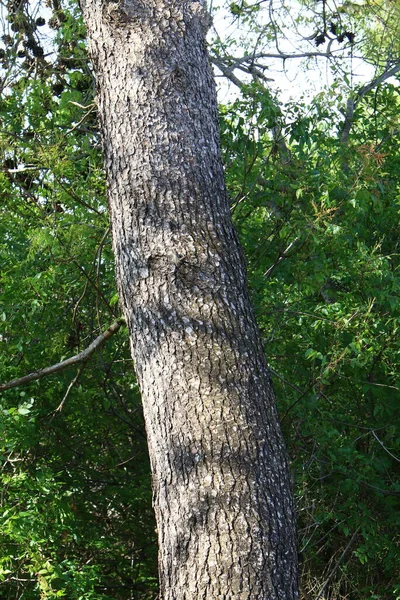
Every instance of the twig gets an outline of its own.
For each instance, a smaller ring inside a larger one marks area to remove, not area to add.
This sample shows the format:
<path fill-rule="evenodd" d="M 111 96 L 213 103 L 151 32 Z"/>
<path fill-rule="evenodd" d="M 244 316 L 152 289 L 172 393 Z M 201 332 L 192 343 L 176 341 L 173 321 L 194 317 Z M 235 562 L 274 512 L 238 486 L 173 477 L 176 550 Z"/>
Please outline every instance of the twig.
<path fill-rule="evenodd" d="M 57 408 L 56 407 L 55 412 L 61 412 L 62 409 L 64 404 L 68 397 L 72 389 L 76 384 L 78 382 L 81 375 L 86 365 L 87 361 L 87 358 L 86 360 L 82 362 L 81 366 L 80 366 L 76 375 L 70 383 L 64 396 L 61 402 Z"/>
<path fill-rule="evenodd" d="M 354 533 L 351 538 L 336 564 L 328 576 L 315 599 L 315 600 L 319 600 L 338 569 L 343 561 L 347 553 L 354 541 L 357 536 L 361 526 L 359 526 Z"/>
<path fill-rule="evenodd" d="M 86 119 L 95 109 L 95 105 L 93 103 L 89 111 L 83 115 L 83 116 L 73 127 L 66 131 L 66 134 L 70 134 L 72 132 L 82 124 Z M 82 108 L 86 108 L 74 102 L 70 103 L 75 104 L 81 107 Z"/>
<path fill-rule="evenodd" d="M 400 459 L 397 457 L 387 449 L 383 443 L 378 437 L 376 434 L 375 430 L 372 430 L 372 435 L 381 446 L 392 458 L 398 462 L 400 462 Z"/>
<path fill-rule="evenodd" d="M 285 259 L 291 257 L 290 251 L 297 242 L 299 239 L 299 237 L 296 237 L 288 246 L 283 252 L 279 254 L 278 258 L 276 260 L 267 270 L 264 274 L 264 277 L 268 278 L 273 272 L 278 265 Z"/>

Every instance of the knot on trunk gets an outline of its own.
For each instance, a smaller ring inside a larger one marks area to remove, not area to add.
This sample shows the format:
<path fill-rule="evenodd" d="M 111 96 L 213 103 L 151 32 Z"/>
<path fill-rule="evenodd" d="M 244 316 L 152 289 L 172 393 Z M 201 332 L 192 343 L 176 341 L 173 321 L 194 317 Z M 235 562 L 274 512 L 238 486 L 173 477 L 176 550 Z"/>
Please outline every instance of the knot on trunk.
<path fill-rule="evenodd" d="M 102 13 L 103 21 L 110 24 L 122 25 L 139 20 L 144 16 L 145 10 L 144 4 L 135 0 L 103 0 L 102 5 Z"/>

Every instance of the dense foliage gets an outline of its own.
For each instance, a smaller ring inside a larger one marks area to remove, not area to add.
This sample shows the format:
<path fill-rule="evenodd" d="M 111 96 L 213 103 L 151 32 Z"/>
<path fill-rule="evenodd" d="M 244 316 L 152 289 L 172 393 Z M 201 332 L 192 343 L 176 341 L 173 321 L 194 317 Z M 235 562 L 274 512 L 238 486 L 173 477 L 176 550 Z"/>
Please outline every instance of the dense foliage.
<path fill-rule="evenodd" d="M 396 81 L 383 81 L 358 95 L 348 137 L 342 136 L 350 91 L 343 79 L 311 99 L 281 104 L 258 77 L 242 86 L 235 100 L 221 107 L 221 130 L 228 185 L 235 220 L 248 260 L 250 285 L 275 384 L 284 431 L 290 453 L 299 514 L 299 538 L 304 599 L 386 600 L 400 598 L 399 518 L 400 404 L 399 210 L 400 206 L 399 88 Z M 2 67 L 0 116 L 0 381 L 8 381 L 81 351 L 119 315 L 106 206 L 104 175 L 94 100 L 94 85 L 88 64 L 82 22 L 75 4 L 53 2 L 52 11 L 24 2 L 8 2 L 7 22 L 0 48 Z M 70 370 L 3 393 L 0 398 L 0 597 L 7 599 L 156 599 L 156 533 L 151 507 L 150 479 L 140 399 L 132 368 L 126 332 L 121 331 L 89 360 Z M 355 18 L 364 29 L 364 55 L 372 62 L 378 29 L 366 15 L 342 10 L 342 30 L 353 32 Z M 250 5 L 231 4 L 231 12 L 256 27 Z M 328 8 L 325 4 L 319 34 L 324 34 Z M 229 48 L 219 40 L 216 46 L 221 55 Z M 391 52 L 396 51 L 396 36 L 390 39 Z"/>
<path fill-rule="evenodd" d="M 400 415 L 398 377 L 400 368 L 399 321 L 399 144 L 388 132 L 388 120 L 397 119 L 399 96 L 397 88 L 388 85 L 366 100 L 364 108 L 367 113 L 376 109 L 376 119 L 366 124 L 362 114 L 355 124 L 350 143 L 344 147 L 332 123 L 332 108 L 321 97 L 306 107 L 286 106 L 292 120 L 284 132 L 289 143 L 283 155 L 265 132 L 265 120 L 261 112 L 269 100 L 253 88 L 247 91 L 255 101 L 243 120 L 244 105 L 223 112 L 223 127 L 229 187 L 233 195 L 234 214 L 249 258 L 250 280 L 274 378 L 284 430 L 293 464 L 298 502 L 300 543 L 305 598 L 312 598 L 324 582 L 332 589 L 321 597 L 340 598 L 389 598 L 398 585 L 399 553 L 394 535 L 399 526 L 400 489 L 397 475 L 400 452 L 398 429 Z M 378 140 L 377 145 L 365 140 Z"/>

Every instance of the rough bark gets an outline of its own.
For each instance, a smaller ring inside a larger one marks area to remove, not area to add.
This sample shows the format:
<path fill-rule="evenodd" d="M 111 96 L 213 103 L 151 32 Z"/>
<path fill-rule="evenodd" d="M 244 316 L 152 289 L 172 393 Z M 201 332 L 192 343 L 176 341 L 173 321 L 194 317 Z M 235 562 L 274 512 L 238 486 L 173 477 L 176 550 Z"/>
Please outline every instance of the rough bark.
<path fill-rule="evenodd" d="M 118 287 L 131 338 L 132 353 L 142 394 L 153 477 L 154 505 L 158 527 L 161 598 L 165 600 L 256 600 L 291 600 L 297 598 L 296 556 L 293 511 L 288 467 L 263 350 L 248 295 L 244 261 L 232 224 L 225 188 L 220 153 L 216 96 L 205 43 L 209 18 L 201 1 L 160 0 L 108 2 L 85 0 L 84 7 L 90 50 L 98 82 L 98 105 L 103 136 Z"/>

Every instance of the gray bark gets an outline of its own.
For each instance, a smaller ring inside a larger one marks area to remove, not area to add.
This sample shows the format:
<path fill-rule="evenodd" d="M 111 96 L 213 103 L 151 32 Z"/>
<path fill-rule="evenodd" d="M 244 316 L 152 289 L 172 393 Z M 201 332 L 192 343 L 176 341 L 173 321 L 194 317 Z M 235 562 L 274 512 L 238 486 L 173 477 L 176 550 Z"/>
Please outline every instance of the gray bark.
<path fill-rule="evenodd" d="M 162 0 L 107 2 L 88 0 L 83 4 L 91 55 L 98 81 L 98 105 L 103 136 L 117 277 L 121 302 L 130 333 L 133 358 L 142 394 L 153 478 L 154 506 L 158 526 L 161 599 L 166 600 L 291 600 L 297 598 L 296 556 L 293 509 L 288 467 L 263 350 L 248 295 L 243 257 L 233 228 L 225 190 L 220 152 L 216 95 L 205 43 L 209 18 L 201 1 Z"/>

